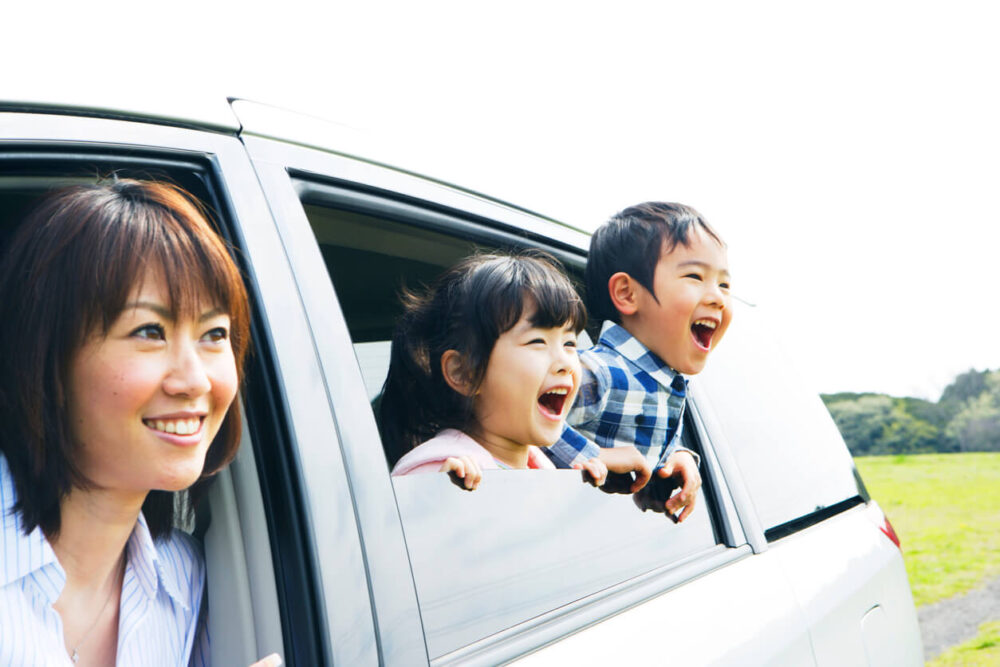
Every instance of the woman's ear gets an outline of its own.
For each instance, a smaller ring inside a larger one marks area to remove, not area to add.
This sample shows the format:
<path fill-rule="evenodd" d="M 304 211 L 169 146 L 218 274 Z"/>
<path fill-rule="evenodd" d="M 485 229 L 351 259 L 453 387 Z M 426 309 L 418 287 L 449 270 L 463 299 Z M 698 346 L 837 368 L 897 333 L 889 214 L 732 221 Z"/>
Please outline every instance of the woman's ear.
<path fill-rule="evenodd" d="M 451 388 L 460 394 L 469 397 L 472 393 L 471 384 L 464 360 L 462 356 L 457 350 L 449 349 L 442 354 L 441 361 L 441 368 L 444 379 Z"/>
<path fill-rule="evenodd" d="M 624 316 L 630 316 L 635 314 L 638 309 L 638 295 L 637 290 L 640 286 L 637 281 L 627 273 L 623 272 L 618 272 L 609 277 L 608 287 L 610 299 L 615 308 Z"/>

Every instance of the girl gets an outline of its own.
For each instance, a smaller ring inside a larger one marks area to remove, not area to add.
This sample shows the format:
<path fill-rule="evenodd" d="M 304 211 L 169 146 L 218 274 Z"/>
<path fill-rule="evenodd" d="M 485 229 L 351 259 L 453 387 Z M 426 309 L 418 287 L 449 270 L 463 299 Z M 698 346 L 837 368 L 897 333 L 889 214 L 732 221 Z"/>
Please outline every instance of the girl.
<path fill-rule="evenodd" d="M 204 664 L 209 657 L 202 602 L 206 571 L 199 549 L 188 535 L 171 529 L 180 506 L 174 494 L 186 490 L 192 508 L 209 478 L 235 456 L 242 428 L 236 398 L 249 338 L 249 307 L 243 282 L 226 246 L 210 227 L 203 207 L 182 189 L 163 183 L 120 180 L 111 184 L 73 187 L 48 196 L 17 231 L 0 271 L 0 454 L 0 555 L 0 651 L 0 664 L 155 665 Z"/>
<path fill-rule="evenodd" d="M 516 255 L 478 255 L 467 258 L 446 272 L 423 294 L 403 293 L 405 311 L 394 332 L 389 370 L 380 407 L 380 426 L 394 475 L 437 471 L 450 473 L 468 490 L 476 489 L 483 469 L 512 468 L 555 468 L 537 446 L 549 446 L 559 438 L 579 385 L 580 370 L 575 337 L 585 324 L 585 307 L 554 258 L 541 253 Z M 596 457 L 582 466 L 596 483 L 601 484 L 608 471 Z"/>

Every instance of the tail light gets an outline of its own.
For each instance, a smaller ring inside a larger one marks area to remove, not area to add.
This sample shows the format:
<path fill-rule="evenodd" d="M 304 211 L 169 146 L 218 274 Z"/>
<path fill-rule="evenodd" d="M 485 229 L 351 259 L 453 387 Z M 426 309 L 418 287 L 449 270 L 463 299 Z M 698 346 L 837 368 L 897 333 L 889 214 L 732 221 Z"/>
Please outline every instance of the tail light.
<path fill-rule="evenodd" d="M 887 517 L 883 514 L 883 525 L 880 526 L 880 530 L 899 548 L 901 548 L 900 541 L 891 523 Z"/>
<path fill-rule="evenodd" d="M 891 523 L 888 518 L 881 509 L 876 502 L 872 501 L 869 504 L 868 514 L 871 519 L 883 534 L 894 543 L 896 547 L 901 549 L 900 541 Z"/>

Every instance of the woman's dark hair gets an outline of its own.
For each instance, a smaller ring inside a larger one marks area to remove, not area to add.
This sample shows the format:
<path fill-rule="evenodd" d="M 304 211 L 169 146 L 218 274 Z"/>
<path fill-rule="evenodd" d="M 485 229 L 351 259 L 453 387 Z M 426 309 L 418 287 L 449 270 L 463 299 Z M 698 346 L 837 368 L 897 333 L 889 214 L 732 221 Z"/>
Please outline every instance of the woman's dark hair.
<path fill-rule="evenodd" d="M 90 335 L 105 335 L 125 307 L 127 299 L 149 270 L 159 271 L 167 287 L 172 317 L 193 315 L 203 294 L 210 295 L 231 318 L 230 338 L 240 379 L 249 341 L 249 308 L 245 286 L 227 247 L 211 227 L 205 207 L 183 189 L 168 183 L 124 179 L 102 184 L 70 187 L 47 195 L 28 216 L 13 237 L 0 269 L 0 423 L 4 423 L 0 444 L 12 474 L 18 498 L 16 506 L 26 534 L 39 526 L 49 537 L 58 533 L 61 525 L 60 503 L 73 487 L 94 488 L 94 483 L 82 474 L 67 408 L 68 374 L 73 360 Z M 242 431 L 238 401 L 234 401 L 208 450 L 201 478 L 189 491 L 188 512 L 204 490 L 205 481 L 234 457 Z M 175 493 L 154 490 L 148 494 L 142 509 L 154 539 L 166 535 L 175 520 Z"/>
<path fill-rule="evenodd" d="M 498 337 L 515 326 L 528 306 L 534 305 L 531 324 L 545 328 L 571 325 L 578 334 L 586 324 L 586 312 L 581 300 L 556 259 L 545 253 L 534 251 L 515 255 L 481 254 L 466 258 L 437 278 L 430 288 L 420 293 L 403 291 L 404 312 L 397 324 L 392 341 L 389 370 L 379 408 L 379 425 L 389 464 L 393 465 L 408 451 L 446 428 L 467 429 L 472 418 L 473 395 L 483 381 L 490 356 Z M 466 396 L 452 389 L 442 376 L 441 357 L 449 349 L 460 353 L 472 392 Z"/>
<path fill-rule="evenodd" d="M 608 284 L 612 275 L 619 272 L 627 273 L 644 287 L 656 298 L 653 283 L 654 273 L 663 251 L 670 252 L 678 245 L 689 246 L 692 229 L 699 227 L 720 245 L 725 244 L 697 210 L 683 204 L 664 202 L 647 202 L 627 208 L 616 214 L 595 231 L 591 240 L 585 276 L 586 298 L 590 316 L 599 322 L 610 320 L 621 324 L 620 314 L 611 301 Z"/>

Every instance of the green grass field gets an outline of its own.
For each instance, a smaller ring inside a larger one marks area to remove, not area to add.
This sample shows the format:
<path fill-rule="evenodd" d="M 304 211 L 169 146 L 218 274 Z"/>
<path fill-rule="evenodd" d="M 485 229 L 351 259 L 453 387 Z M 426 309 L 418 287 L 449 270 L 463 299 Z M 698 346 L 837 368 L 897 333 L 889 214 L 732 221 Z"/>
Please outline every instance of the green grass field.
<path fill-rule="evenodd" d="M 980 625 L 978 637 L 950 649 L 928 663 L 928 667 L 994 667 L 1000 663 L 1000 622 L 991 622 Z"/>
<path fill-rule="evenodd" d="M 903 456 L 859 457 L 855 461 L 869 492 L 887 514 L 900 539 L 915 603 L 920 606 L 967 591 L 986 579 L 1000 575 L 1000 453 L 964 453 Z"/>

